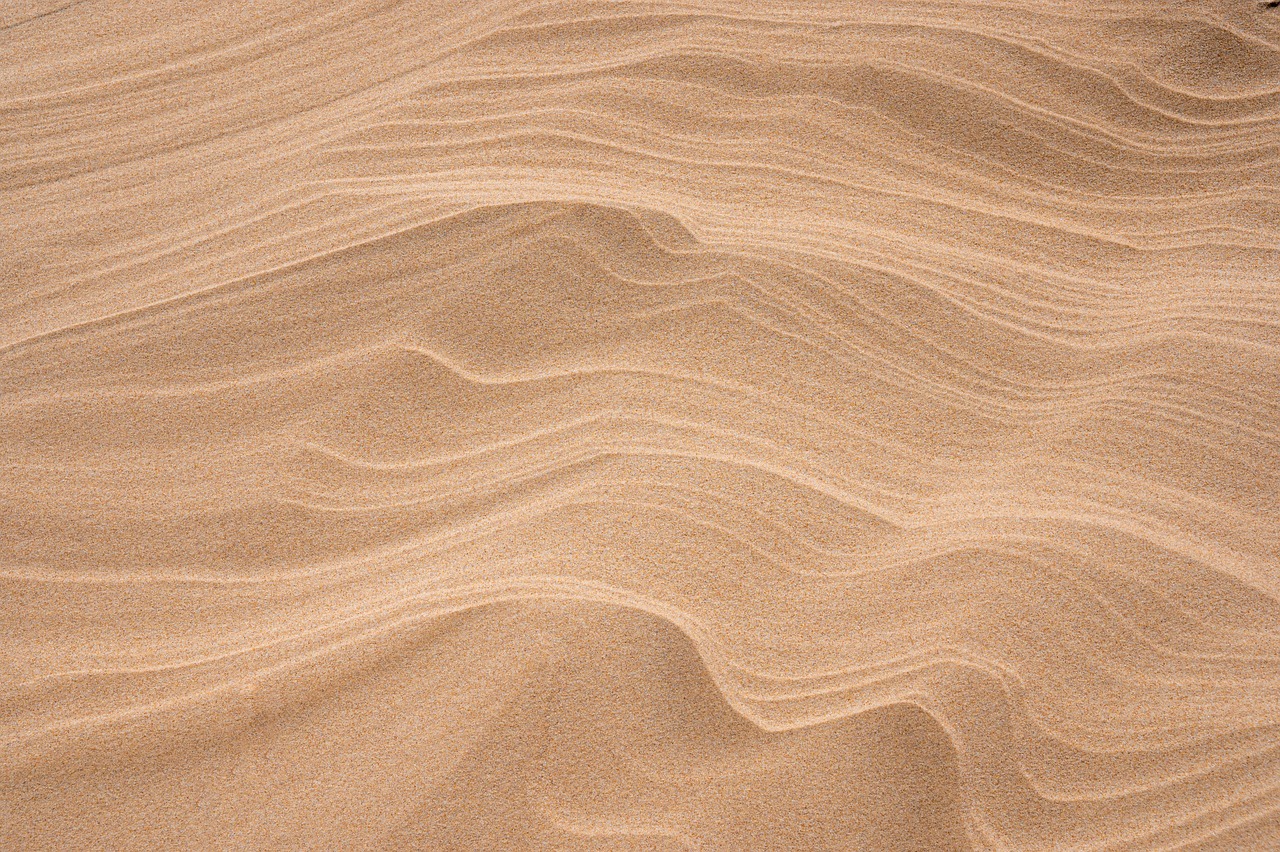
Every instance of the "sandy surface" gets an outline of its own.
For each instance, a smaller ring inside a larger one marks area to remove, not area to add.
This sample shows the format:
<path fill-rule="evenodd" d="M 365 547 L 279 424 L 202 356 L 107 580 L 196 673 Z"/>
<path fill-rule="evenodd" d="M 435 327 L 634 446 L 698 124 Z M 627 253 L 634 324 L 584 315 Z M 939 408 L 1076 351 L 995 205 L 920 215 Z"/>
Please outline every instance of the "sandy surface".
<path fill-rule="evenodd" d="M 457 2 L 20 2 L 0 5 L 0 846 L 5 849 L 836 850 L 1268 850 L 1280 847 L 1280 15 L 1250 2 L 765 2 Z"/>

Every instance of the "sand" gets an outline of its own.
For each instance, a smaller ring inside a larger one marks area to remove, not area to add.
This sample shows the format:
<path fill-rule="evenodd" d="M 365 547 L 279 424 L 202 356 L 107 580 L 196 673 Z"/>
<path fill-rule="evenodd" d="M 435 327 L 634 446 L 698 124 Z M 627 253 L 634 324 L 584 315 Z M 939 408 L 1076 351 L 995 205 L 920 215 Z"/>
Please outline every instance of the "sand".
<path fill-rule="evenodd" d="M 1280 11 L 1249 0 L 866 2 L 476 0 L 207 2 L 22 0 L 0 7 L 0 844 L 4 849 L 731 850 L 1222 850 L 1280 850 Z"/>

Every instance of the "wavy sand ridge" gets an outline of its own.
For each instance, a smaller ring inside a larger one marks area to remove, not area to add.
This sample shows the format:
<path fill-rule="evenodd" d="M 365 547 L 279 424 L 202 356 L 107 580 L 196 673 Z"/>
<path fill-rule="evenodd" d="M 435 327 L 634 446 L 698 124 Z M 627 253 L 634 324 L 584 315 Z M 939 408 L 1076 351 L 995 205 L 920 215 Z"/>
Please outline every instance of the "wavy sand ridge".
<path fill-rule="evenodd" d="M 1264 850 L 1280 843 L 1280 15 L 1251 4 L 503 3 L 214 4 L 20 4 L 0 14 L 0 276 L 0 839 L 11 848 L 136 848 Z"/>

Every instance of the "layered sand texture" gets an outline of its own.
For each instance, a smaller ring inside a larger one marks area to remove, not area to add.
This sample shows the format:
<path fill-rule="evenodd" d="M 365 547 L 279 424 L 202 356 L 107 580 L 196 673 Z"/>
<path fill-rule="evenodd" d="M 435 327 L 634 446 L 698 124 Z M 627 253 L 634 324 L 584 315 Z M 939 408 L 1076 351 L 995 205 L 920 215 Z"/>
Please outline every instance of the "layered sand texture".
<path fill-rule="evenodd" d="M 1103 852 L 1280 850 L 1280 11 L 1247 1 L 682 2 L 21 0 L 0 5 L 0 846 L 5 849 L 760 850 Z"/>

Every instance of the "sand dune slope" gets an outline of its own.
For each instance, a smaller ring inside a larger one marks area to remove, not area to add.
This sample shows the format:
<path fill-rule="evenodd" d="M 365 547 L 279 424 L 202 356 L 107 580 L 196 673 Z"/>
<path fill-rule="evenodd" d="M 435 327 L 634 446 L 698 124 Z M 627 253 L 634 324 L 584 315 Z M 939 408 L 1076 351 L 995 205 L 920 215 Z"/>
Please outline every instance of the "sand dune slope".
<path fill-rule="evenodd" d="M 1251 2 L 443 2 L 30 2 L 0 9 L 0 847 L 19 849 L 1269 850 L 1280 843 L 1280 13 Z"/>

